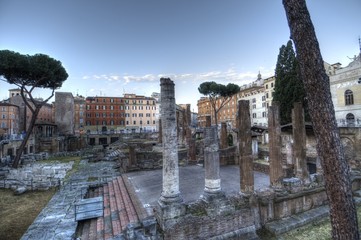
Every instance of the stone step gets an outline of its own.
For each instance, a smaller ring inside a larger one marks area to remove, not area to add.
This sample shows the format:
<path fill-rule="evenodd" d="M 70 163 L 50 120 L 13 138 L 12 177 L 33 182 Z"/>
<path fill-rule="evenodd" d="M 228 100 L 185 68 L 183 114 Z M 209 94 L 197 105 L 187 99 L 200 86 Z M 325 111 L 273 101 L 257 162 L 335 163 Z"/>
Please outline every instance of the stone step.
<path fill-rule="evenodd" d="M 112 236 L 112 229 L 111 214 L 110 205 L 109 188 L 107 184 L 103 187 L 104 210 L 103 224 L 104 232 L 104 238 L 107 239 L 111 238 Z"/>
<path fill-rule="evenodd" d="M 119 213 L 119 217 L 120 225 L 122 230 L 125 230 L 126 226 L 129 221 L 127 214 L 125 210 L 125 205 L 123 199 L 122 194 L 119 187 L 118 181 L 115 179 L 114 178 L 113 182 L 115 194 L 117 197 L 116 196 L 116 201 Z"/>
<path fill-rule="evenodd" d="M 111 214 L 112 232 L 113 236 L 115 236 L 121 233 L 121 228 L 119 218 L 119 213 L 116 201 L 116 196 L 113 183 L 112 181 L 108 183 L 109 193 L 110 210 Z"/>
<path fill-rule="evenodd" d="M 137 214 L 134 207 L 133 203 L 130 198 L 129 194 L 122 178 L 123 177 L 118 177 L 117 179 L 121 193 L 125 206 L 129 221 L 129 223 L 134 223 L 139 221 Z"/>
<path fill-rule="evenodd" d="M 279 220 L 273 221 L 269 223 L 266 224 L 265 228 L 269 231 L 277 236 L 278 235 L 289 231 L 300 227 L 310 223 L 316 222 L 321 220 L 329 215 L 329 207 L 327 206 L 323 206 L 298 214 Z"/>

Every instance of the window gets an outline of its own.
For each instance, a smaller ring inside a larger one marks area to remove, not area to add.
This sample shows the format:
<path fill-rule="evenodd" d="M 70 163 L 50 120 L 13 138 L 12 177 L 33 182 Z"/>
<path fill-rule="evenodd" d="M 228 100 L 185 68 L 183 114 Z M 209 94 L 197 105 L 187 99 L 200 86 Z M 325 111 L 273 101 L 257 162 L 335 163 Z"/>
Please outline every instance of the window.
<path fill-rule="evenodd" d="M 354 104 L 353 93 L 351 90 L 346 90 L 344 95 L 345 97 L 345 105 L 352 105 Z"/>
<path fill-rule="evenodd" d="M 106 110 L 106 106 L 102 106 L 102 109 L 105 110 Z"/>
<path fill-rule="evenodd" d="M 266 89 L 268 89 L 268 84 L 266 84 Z"/>
<path fill-rule="evenodd" d="M 6 119 L 6 114 L 2 114 L 2 119 Z"/>
<path fill-rule="evenodd" d="M 346 119 L 347 125 L 353 125 L 355 122 L 355 118 L 353 114 L 352 113 L 348 113 L 346 116 Z"/>
<path fill-rule="evenodd" d="M 139 113 L 139 117 L 143 117 L 143 113 Z"/>
<path fill-rule="evenodd" d="M 96 110 L 99 110 L 99 106 L 97 104 L 96 106 Z"/>
<path fill-rule="evenodd" d="M 257 118 L 257 114 L 255 113 L 253 113 L 252 116 L 253 118 Z"/>
<path fill-rule="evenodd" d="M 110 107 L 110 110 L 114 110 L 114 106 L 112 104 Z"/>
<path fill-rule="evenodd" d="M 275 87 L 274 86 L 274 83 L 271 83 L 271 88 Z"/>
<path fill-rule="evenodd" d="M 98 118 L 99 117 L 99 113 L 96 113 L 96 117 Z"/>
<path fill-rule="evenodd" d="M 253 98 L 252 101 L 252 103 L 256 103 L 256 98 Z"/>
<path fill-rule="evenodd" d="M 253 104 L 252 107 L 254 109 L 256 109 L 256 104 Z"/>
<path fill-rule="evenodd" d="M 266 112 L 262 112 L 262 117 L 267 117 Z"/>
<path fill-rule="evenodd" d="M 136 125 L 136 121 L 133 121 L 133 125 Z"/>

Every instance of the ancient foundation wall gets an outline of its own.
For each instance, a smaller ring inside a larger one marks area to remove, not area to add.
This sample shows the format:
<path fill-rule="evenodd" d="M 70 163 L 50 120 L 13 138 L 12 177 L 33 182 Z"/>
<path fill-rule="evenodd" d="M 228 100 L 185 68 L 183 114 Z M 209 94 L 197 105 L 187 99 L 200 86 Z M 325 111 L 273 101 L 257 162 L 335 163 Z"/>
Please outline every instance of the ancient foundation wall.
<path fill-rule="evenodd" d="M 238 164 L 237 146 L 234 146 L 223 149 L 219 149 L 220 163 L 220 165 L 233 165 Z"/>
<path fill-rule="evenodd" d="M 266 223 L 284 218 L 310 210 L 318 207 L 326 205 L 328 202 L 326 193 L 324 187 L 320 187 L 314 189 L 301 191 L 296 193 L 288 194 L 281 196 L 277 196 L 273 193 L 264 195 L 258 198 L 260 218 L 260 224 L 264 226 Z"/>

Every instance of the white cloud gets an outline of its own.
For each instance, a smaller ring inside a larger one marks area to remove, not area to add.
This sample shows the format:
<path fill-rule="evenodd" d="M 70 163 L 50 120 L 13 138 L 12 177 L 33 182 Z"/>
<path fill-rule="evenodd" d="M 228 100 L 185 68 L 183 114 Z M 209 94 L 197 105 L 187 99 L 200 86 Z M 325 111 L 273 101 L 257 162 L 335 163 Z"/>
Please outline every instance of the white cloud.
<path fill-rule="evenodd" d="M 168 77 L 176 82 L 185 83 L 190 83 L 196 84 L 207 81 L 213 81 L 224 84 L 232 83 L 240 85 L 246 84 L 253 81 L 257 79 L 258 71 L 256 72 L 247 71 L 247 72 L 238 71 L 234 66 L 232 66 L 224 71 L 213 71 L 198 73 L 165 74 L 166 73 L 154 74 L 137 75 L 125 74 L 121 75 L 117 74 L 86 75 L 81 78 L 88 81 L 88 79 L 97 81 L 104 80 L 110 82 L 117 83 L 121 83 L 125 85 L 132 83 L 147 83 L 156 82 L 162 77 Z M 274 73 L 274 69 L 266 69 L 263 67 L 259 67 L 263 78 L 271 77 Z"/>

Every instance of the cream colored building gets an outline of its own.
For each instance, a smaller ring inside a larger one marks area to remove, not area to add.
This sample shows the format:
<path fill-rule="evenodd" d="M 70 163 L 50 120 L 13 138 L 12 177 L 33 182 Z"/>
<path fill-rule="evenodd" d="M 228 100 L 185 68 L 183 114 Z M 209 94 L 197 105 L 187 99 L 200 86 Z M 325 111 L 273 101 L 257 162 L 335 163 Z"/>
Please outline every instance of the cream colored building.
<path fill-rule="evenodd" d="M 326 65 L 326 70 L 329 75 L 330 79 L 330 86 L 335 112 L 337 123 L 339 127 L 361 127 L 361 52 L 359 55 L 354 57 L 351 63 L 347 66 L 342 69 L 341 64 L 337 63 L 332 65 Z"/>
<path fill-rule="evenodd" d="M 142 96 L 134 94 L 124 94 L 123 98 L 125 110 L 125 124 L 128 131 L 138 132 L 143 131 L 156 131 L 157 127 L 157 116 L 159 112 L 157 102 L 155 98 Z"/>

